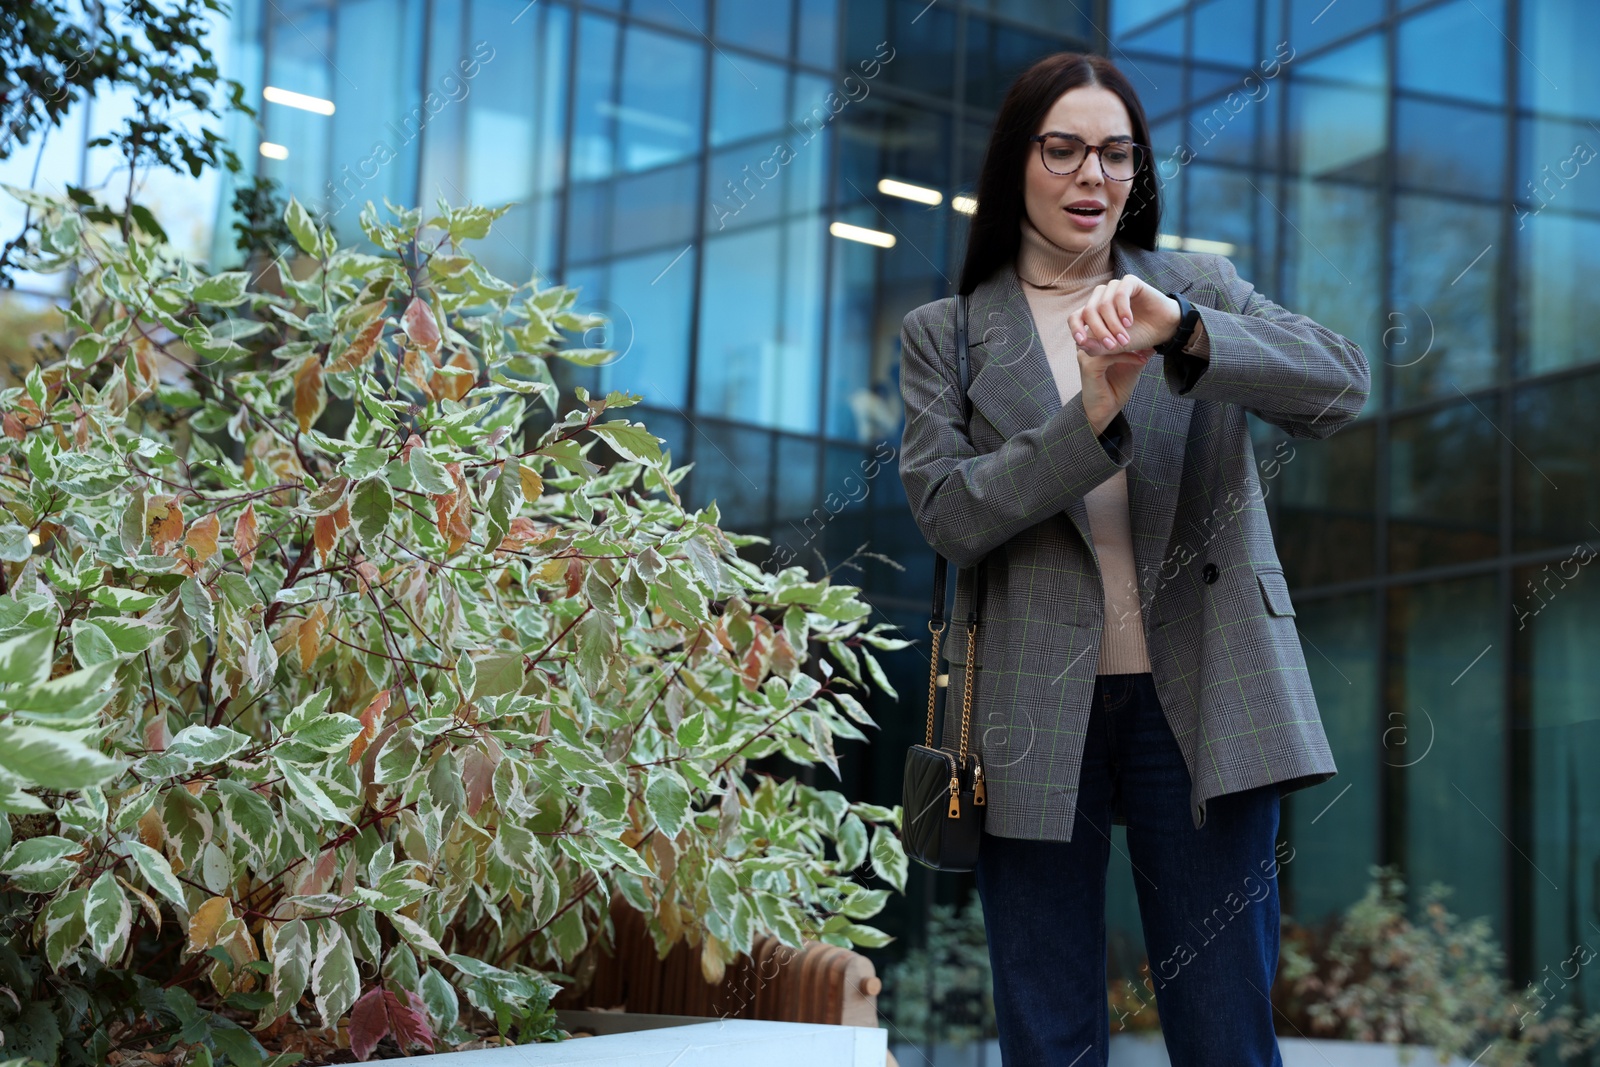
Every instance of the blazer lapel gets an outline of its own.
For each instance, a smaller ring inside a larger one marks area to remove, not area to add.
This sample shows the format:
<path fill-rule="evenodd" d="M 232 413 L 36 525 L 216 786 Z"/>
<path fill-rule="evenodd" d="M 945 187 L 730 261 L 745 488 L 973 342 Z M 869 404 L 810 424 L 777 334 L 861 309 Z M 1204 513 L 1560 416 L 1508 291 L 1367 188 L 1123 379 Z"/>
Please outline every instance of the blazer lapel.
<path fill-rule="evenodd" d="M 968 335 L 975 370 L 967 393 L 973 405 L 1005 439 L 1040 425 L 1062 407 L 1060 397 L 1027 300 L 1014 269 L 1000 270 L 973 292 L 969 304 Z M 1128 473 L 1130 515 L 1136 566 L 1142 586 L 1158 572 L 1173 522 L 1193 399 L 1172 396 L 1164 383 L 1161 356 L 1147 364 L 1124 411 L 1133 430 L 1134 450 Z M 1181 253 L 1146 250 L 1114 241 L 1112 247 L 1113 278 L 1133 273 L 1161 292 L 1186 290 L 1197 280 Z M 1084 500 L 1077 497 L 1064 509 L 1099 566 Z"/>

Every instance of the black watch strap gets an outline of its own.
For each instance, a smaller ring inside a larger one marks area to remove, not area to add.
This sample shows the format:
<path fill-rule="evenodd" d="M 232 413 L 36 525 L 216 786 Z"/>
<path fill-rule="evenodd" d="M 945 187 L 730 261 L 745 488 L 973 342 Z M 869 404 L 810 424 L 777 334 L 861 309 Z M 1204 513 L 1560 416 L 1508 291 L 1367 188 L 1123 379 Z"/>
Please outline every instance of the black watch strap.
<path fill-rule="evenodd" d="M 1180 317 L 1176 332 L 1172 338 L 1162 344 L 1155 346 L 1155 350 L 1163 356 L 1171 356 L 1179 353 L 1190 340 L 1200 317 L 1198 310 L 1181 293 L 1168 291 L 1165 295 L 1177 301 L 1180 309 Z"/>

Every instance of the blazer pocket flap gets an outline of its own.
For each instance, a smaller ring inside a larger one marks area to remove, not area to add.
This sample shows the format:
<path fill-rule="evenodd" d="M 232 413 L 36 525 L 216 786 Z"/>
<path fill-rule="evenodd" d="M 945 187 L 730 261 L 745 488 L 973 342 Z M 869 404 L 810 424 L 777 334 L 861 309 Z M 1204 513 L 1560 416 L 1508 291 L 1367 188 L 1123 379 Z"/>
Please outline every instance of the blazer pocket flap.
<path fill-rule="evenodd" d="M 1273 615 L 1293 617 L 1296 613 L 1290 598 L 1283 572 L 1279 570 L 1257 571 L 1257 576 L 1267 608 Z"/>
<path fill-rule="evenodd" d="M 952 620 L 947 623 L 941 642 L 940 651 L 942 657 L 952 664 L 966 664 L 968 657 L 968 629 L 964 621 L 959 622 Z M 981 668 L 981 641 L 977 664 Z M 980 637 L 982 627 L 980 622 Z"/>

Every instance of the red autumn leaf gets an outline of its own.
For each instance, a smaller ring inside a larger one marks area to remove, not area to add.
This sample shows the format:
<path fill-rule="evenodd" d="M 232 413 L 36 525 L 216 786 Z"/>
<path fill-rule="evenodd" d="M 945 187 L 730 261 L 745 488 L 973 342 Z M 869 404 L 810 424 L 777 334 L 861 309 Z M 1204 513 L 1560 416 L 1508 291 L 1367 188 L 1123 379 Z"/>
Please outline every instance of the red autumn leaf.
<path fill-rule="evenodd" d="M 468 813 L 475 817 L 486 799 L 492 794 L 494 773 L 497 761 L 480 747 L 475 747 L 468 750 L 463 760 L 462 777 L 467 799 Z"/>
<path fill-rule="evenodd" d="M 233 537 L 234 549 L 246 574 L 251 571 L 258 542 L 258 533 L 257 520 L 252 503 L 248 503 L 236 522 Z"/>
<path fill-rule="evenodd" d="M 390 1019 L 385 1000 L 385 990 L 374 988 L 358 999 L 352 1008 L 349 1018 L 349 1031 L 351 1051 L 359 1061 L 367 1060 L 383 1037 L 389 1033 Z"/>
<path fill-rule="evenodd" d="M 581 588 L 584 575 L 584 569 L 582 561 L 575 556 L 569 560 L 566 573 L 567 585 L 567 597 L 575 596 Z"/>
<path fill-rule="evenodd" d="M 17 440 L 24 439 L 26 432 L 23 422 L 14 412 L 6 412 L 3 418 L 3 427 L 5 436 Z"/>
<path fill-rule="evenodd" d="M 425 1013 L 412 1005 L 412 995 L 402 989 L 399 995 L 385 990 L 385 1003 L 388 1009 L 391 1032 L 403 1050 L 412 1045 L 421 1044 L 431 1052 L 435 1050 L 435 1039 Z"/>
<path fill-rule="evenodd" d="M 320 560 L 325 565 L 338 541 L 339 530 L 335 517 L 331 514 L 324 514 L 316 517 L 314 523 L 314 544 Z"/>
<path fill-rule="evenodd" d="M 413 343 L 428 353 L 430 357 L 435 355 L 441 343 L 441 334 L 430 306 L 420 297 L 413 297 L 403 314 L 402 327 Z"/>

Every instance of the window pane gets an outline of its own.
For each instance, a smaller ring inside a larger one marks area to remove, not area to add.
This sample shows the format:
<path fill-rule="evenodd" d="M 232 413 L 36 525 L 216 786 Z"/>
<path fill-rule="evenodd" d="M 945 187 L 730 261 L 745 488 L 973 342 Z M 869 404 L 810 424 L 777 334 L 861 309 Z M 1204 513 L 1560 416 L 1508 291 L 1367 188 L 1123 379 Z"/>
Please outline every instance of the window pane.
<path fill-rule="evenodd" d="M 720 40 L 777 56 L 787 56 L 789 52 L 791 15 L 789 3 L 784 0 L 763 0 L 759 3 L 722 0 L 716 7 L 716 36 Z"/>
<path fill-rule="evenodd" d="M 1404 852 L 1414 916 L 1421 888 L 1436 880 L 1455 888 L 1446 906 L 1463 918 L 1486 916 L 1500 943 L 1505 944 L 1504 903 L 1508 823 L 1505 800 L 1504 650 L 1500 642 L 1501 610 L 1497 610 L 1496 577 L 1492 576 L 1393 589 L 1389 596 L 1390 704 L 1386 709 L 1384 759 L 1404 785 Z"/>
<path fill-rule="evenodd" d="M 713 53 L 713 103 L 711 144 L 719 145 L 774 133 L 784 134 L 786 80 L 785 67 L 742 56 L 734 58 L 720 52 Z"/>
<path fill-rule="evenodd" d="M 930 5 L 924 0 L 859 0 L 848 5 L 843 62 L 852 69 L 861 62 L 876 57 L 883 65 L 879 78 L 885 83 L 941 97 L 954 96 L 956 18 L 947 5 Z"/>
<path fill-rule="evenodd" d="M 705 0 L 630 0 L 630 11 L 638 17 L 659 23 L 681 31 L 698 35 L 704 33 L 708 28 Z"/>
<path fill-rule="evenodd" d="M 704 48 L 700 43 L 635 27 L 625 31 L 622 96 L 613 114 L 617 120 L 620 164 L 626 170 L 641 170 L 661 166 L 693 154 L 699 148 L 704 80 Z"/>
<path fill-rule="evenodd" d="M 1482 415 L 1471 403 L 1459 403 L 1426 414 L 1396 420 L 1392 425 L 1389 458 L 1391 524 L 1389 530 L 1390 571 L 1399 572 L 1493 557 L 1498 549 L 1498 435 L 1488 419 L 1495 416 L 1492 409 Z"/>
<path fill-rule="evenodd" d="M 1295 309 L 1360 344 L 1369 366 L 1371 386 L 1364 412 L 1376 411 L 1381 402 L 1384 376 L 1389 370 L 1389 362 L 1406 363 L 1412 360 L 1402 343 L 1403 335 L 1387 332 L 1391 324 L 1378 313 L 1382 305 L 1381 242 L 1374 237 L 1374 221 L 1381 215 L 1378 192 L 1364 185 L 1325 180 L 1297 181 L 1291 225 L 1284 230 L 1290 291 L 1296 294 Z M 1272 231 L 1270 220 L 1263 229 Z M 1393 353 L 1384 347 L 1393 343 Z"/>
<path fill-rule="evenodd" d="M 1326 57 L 1290 68 L 1290 115 L 1286 132 L 1290 167 L 1307 176 L 1348 178 L 1377 183 L 1383 179 L 1384 154 L 1387 144 L 1387 87 L 1382 36 L 1373 35 Z"/>
<path fill-rule="evenodd" d="M 836 61 L 839 15 L 838 0 L 802 0 L 798 5 L 799 38 L 797 50 L 799 61 L 815 66 L 832 68 Z"/>
<path fill-rule="evenodd" d="M 689 477 L 688 498 L 693 508 L 705 507 L 714 500 L 719 505 L 721 526 L 726 529 L 759 534 L 771 527 L 773 434 L 765 430 L 730 425 L 714 419 L 697 420 L 693 449 L 695 466 Z"/>
<path fill-rule="evenodd" d="M 596 16 L 584 16 L 580 22 L 578 52 L 585 59 L 577 64 L 574 89 L 575 95 L 571 152 L 571 175 L 575 181 L 609 176 L 615 165 L 617 124 L 616 115 L 616 53 L 619 46 L 620 32 L 614 20 Z"/>
<path fill-rule="evenodd" d="M 1518 48 L 1526 60 L 1516 63 L 1521 106 L 1537 112 L 1586 118 L 1600 112 L 1600 65 L 1594 62 L 1593 42 L 1600 38 L 1600 6 L 1579 0 L 1564 2 L 1523 3 L 1518 5 L 1522 31 Z"/>
<path fill-rule="evenodd" d="M 1402 88 L 1472 100 L 1492 105 L 1504 102 L 1504 58 L 1506 49 L 1504 0 L 1458 0 L 1401 21 L 1399 32 L 1398 80 Z"/>
<path fill-rule="evenodd" d="M 264 140 L 289 148 L 286 160 L 263 160 L 262 173 L 282 182 L 288 191 L 305 197 L 303 202 L 331 210 L 340 207 L 340 195 L 328 186 L 332 129 L 331 116 L 271 102 L 261 102 Z M 333 50 L 331 18 L 327 9 L 297 11 L 287 19 L 269 14 L 269 59 L 265 85 L 332 102 L 336 75 L 327 58 Z M 100 182 L 101 173 L 92 156 L 86 180 Z M 339 92 L 347 98 L 357 91 L 345 82 Z"/>
<path fill-rule="evenodd" d="M 1309 53 L 1317 48 L 1370 25 L 1382 18 L 1384 5 L 1382 0 L 1358 0 L 1332 4 L 1291 4 L 1291 21 L 1288 38 L 1298 52 Z"/>
<path fill-rule="evenodd" d="M 1183 0 L 1122 0 L 1109 6 L 1112 20 L 1111 36 L 1121 39 L 1132 30 L 1141 30 L 1150 22 L 1182 6 Z M 1170 20 L 1177 24 L 1181 35 L 1182 19 Z"/>
<path fill-rule="evenodd" d="M 1396 199 L 1396 222 L 1393 251 L 1396 314 L 1385 328 L 1404 331 L 1407 347 L 1387 346 L 1396 403 L 1401 405 L 1428 397 L 1450 395 L 1494 382 L 1498 373 L 1497 322 L 1495 312 L 1500 275 L 1499 227 L 1502 209 L 1401 194 Z"/>
<path fill-rule="evenodd" d="M 1265 493 L 1279 492 L 1276 541 L 1291 586 L 1312 586 L 1360 579 L 1374 574 L 1375 460 L 1375 429 L 1370 423 L 1348 427 L 1323 440 L 1303 439 L 1281 440 L 1269 449 L 1257 449 L 1258 466 Z"/>
<path fill-rule="evenodd" d="M 710 237 L 705 243 L 705 278 L 702 293 L 696 410 L 733 420 L 804 432 L 816 428 L 820 366 L 820 339 L 815 317 L 821 305 L 821 272 L 817 222 L 809 220 L 787 226 L 774 226 Z"/>
<path fill-rule="evenodd" d="M 996 24 L 982 18 L 969 16 L 967 26 L 966 98 L 968 103 L 987 109 L 997 109 L 1012 81 L 1037 60 L 1063 50 L 1066 43 L 1059 39 Z"/>
<path fill-rule="evenodd" d="M 1600 222 L 1551 210 L 1527 219 L 1524 235 L 1518 246 L 1519 261 L 1518 374 L 1535 375 L 1600 358 L 1592 341 L 1600 332 L 1600 305 L 1590 298 L 1590 281 L 1600 275 Z"/>
<path fill-rule="evenodd" d="M 1593 772 L 1600 759 L 1600 719 L 1595 710 L 1595 694 L 1600 691 L 1600 658 L 1593 653 L 1600 644 L 1600 584 L 1586 573 L 1568 588 L 1555 593 L 1518 636 L 1527 653 L 1531 814 L 1525 823 L 1532 828 L 1531 873 L 1526 882 L 1532 893 L 1533 917 L 1529 958 L 1549 965 L 1535 979 L 1558 976 L 1558 989 L 1575 980 L 1583 988 L 1563 989 L 1559 997 L 1593 1005 L 1600 991 L 1593 966 L 1578 971 L 1573 955 L 1579 945 L 1593 944 L 1593 920 L 1600 905 L 1595 872 L 1600 869 L 1600 780 Z M 1518 573 L 1513 587 L 1535 608 L 1539 601 L 1525 591 L 1532 574 Z M 1575 564 L 1568 563 L 1561 572 L 1571 574 Z"/>
<path fill-rule="evenodd" d="M 595 269 L 597 284 L 580 295 L 578 309 L 604 315 L 608 321 L 607 328 L 584 340 L 588 346 L 612 348 L 619 355 L 600 368 L 600 390 L 626 390 L 643 396 L 646 403 L 681 410 L 687 406 L 688 353 L 696 253 L 677 250 L 628 258 Z"/>
<path fill-rule="evenodd" d="M 1193 58 L 1198 61 L 1209 61 L 1250 68 L 1272 57 L 1256 55 L 1257 0 L 1216 0 L 1198 7 L 1193 14 Z"/>
<path fill-rule="evenodd" d="M 1186 225 L 1182 231 L 1185 236 L 1229 243 L 1235 249 L 1227 254 L 1243 277 L 1256 279 L 1258 285 L 1265 284 L 1254 269 L 1252 209 L 1260 195 L 1248 172 L 1229 168 L 1211 166 L 1196 162 L 1189 166 L 1188 194 L 1191 199 Z"/>
<path fill-rule="evenodd" d="M 1296 600 L 1298 626 L 1323 725 L 1339 772 L 1328 784 L 1291 794 L 1285 830 L 1295 849 L 1294 860 L 1287 868 L 1289 887 L 1285 909 L 1302 923 L 1313 923 L 1359 900 L 1366 889 L 1368 865 L 1379 861 L 1380 819 L 1380 767 L 1374 755 L 1384 727 L 1378 722 L 1378 642 L 1376 637 L 1373 594 L 1366 593 L 1329 600 Z"/>
<path fill-rule="evenodd" d="M 1542 385 L 1523 387 L 1516 392 L 1513 437 L 1521 451 L 1511 459 L 1514 500 L 1515 547 L 1517 551 L 1568 547 L 1596 537 L 1600 526 L 1600 420 L 1594 416 L 1600 409 L 1600 377 L 1592 374 Z"/>
<path fill-rule="evenodd" d="M 1505 143 L 1505 120 L 1501 114 L 1484 109 L 1437 104 L 1401 97 L 1398 108 L 1395 165 L 1399 182 L 1405 186 L 1432 191 L 1451 191 L 1479 198 L 1498 195 L 1507 162 Z"/>

